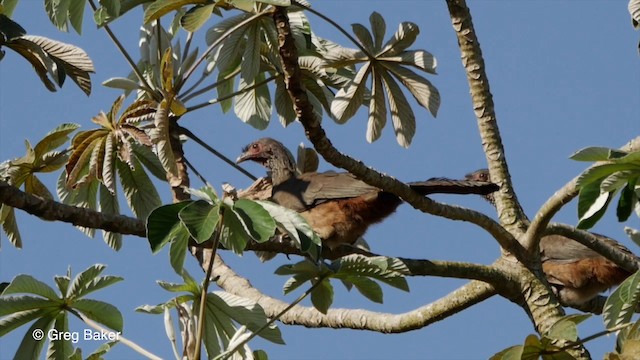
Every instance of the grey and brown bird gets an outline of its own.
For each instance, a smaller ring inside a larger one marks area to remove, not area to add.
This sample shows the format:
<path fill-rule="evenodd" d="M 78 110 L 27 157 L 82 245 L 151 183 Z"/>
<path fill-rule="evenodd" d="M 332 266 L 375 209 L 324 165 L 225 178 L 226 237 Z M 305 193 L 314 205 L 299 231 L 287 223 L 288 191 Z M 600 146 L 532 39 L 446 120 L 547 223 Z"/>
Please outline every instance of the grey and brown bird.
<path fill-rule="evenodd" d="M 619 284 L 632 274 L 595 251 L 572 239 L 559 235 L 548 235 L 541 238 L 539 246 L 541 254 L 542 267 L 549 283 L 553 288 L 562 303 L 566 305 L 580 305 L 590 300 L 599 294 Z M 478 181 L 491 181 L 488 169 L 481 169 L 467 175 L 464 179 Z M 605 236 L 596 233 L 592 234 L 609 245 L 635 257 L 631 251 L 618 242 Z M 495 205 L 493 194 L 484 194 L 483 197 L 492 204 Z"/>
<path fill-rule="evenodd" d="M 343 244 L 352 244 L 366 232 L 370 225 L 380 222 L 393 213 L 402 202 L 398 196 L 379 189 L 364 182 L 347 172 L 312 172 L 298 175 L 293 157 L 283 144 L 271 138 L 261 138 L 246 146 L 237 161 L 238 163 L 250 160 L 258 163 L 267 168 L 273 183 L 271 200 L 280 205 L 299 212 L 309 223 L 322 240 L 324 245 L 333 248 Z M 489 182 L 433 178 L 426 181 L 408 183 L 412 189 L 423 195 L 438 193 L 455 194 L 474 194 L 485 195 L 497 190 L 497 186 Z"/>

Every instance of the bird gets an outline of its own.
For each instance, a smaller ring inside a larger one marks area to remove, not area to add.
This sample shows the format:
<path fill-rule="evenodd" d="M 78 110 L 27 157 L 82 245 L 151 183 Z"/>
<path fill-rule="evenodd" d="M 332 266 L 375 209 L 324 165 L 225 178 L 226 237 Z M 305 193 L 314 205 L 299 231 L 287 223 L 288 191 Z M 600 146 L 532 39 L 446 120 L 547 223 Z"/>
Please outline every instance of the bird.
<path fill-rule="evenodd" d="M 272 138 L 261 138 L 244 147 L 236 162 L 253 161 L 262 165 L 268 170 L 273 186 L 270 200 L 282 206 L 298 212 L 309 224 L 321 239 L 323 245 L 333 249 L 345 244 L 351 244 L 364 235 L 370 225 L 380 222 L 393 213 L 402 202 L 399 197 L 389 192 L 383 191 L 360 180 L 350 173 L 330 171 L 324 172 L 311 172 L 298 174 L 292 154 L 282 143 Z M 484 195 L 497 190 L 498 186 L 488 182 L 464 181 L 441 178 L 433 178 L 426 181 L 413 182 L 408 185 L 422 195 L 437 193 L 458 194 L 477 194 Z"/>
<path fill-rule="evenodd" d="M 584 304 L 598 295 L 619 284 L 631 275 L 630 271 L 625 270 L 595 251 L 576 241 L 564 236 L 554 234 L 541 237 L 539 245 L 541 256 L 542 269 L 552 289 L 562 303 L 568 306 L 578 306 Z M 630 250 L 615 240 L 599 234 L 591 233 L 596 237 L 610 245 L 638 259 Z M 491 181 L 488 169 L 480 169 L 465 176 L 465 180 L 484 181 Z M 485 199 L 495 206 L 495 200 L 492 194 L 482 194 Z"/>

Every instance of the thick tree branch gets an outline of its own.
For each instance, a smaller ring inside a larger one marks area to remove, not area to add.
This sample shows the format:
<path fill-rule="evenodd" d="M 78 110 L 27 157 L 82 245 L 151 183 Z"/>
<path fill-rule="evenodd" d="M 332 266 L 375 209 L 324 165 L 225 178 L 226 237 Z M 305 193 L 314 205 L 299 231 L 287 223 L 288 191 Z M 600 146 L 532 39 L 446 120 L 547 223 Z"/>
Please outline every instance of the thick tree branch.
<path fill-rule="evenodd" d="M 483 228 L 499 241 L 500 245 L 516 254 L 522 254 L 522 250 L 510 233 L 486 215 L 478 213 L 473 214 L 459 207 L 440 204 L 415 192 L 406 184 L 392 177 L 383 174 L 340 152 L 332 145 L 320 123 L 320 119 L 316 117 L 301 80 L 301 72 L 298 62 L 297 51 L 288 20 L 286 8 L 278 7 L 274 13 L 274 20 L 278 33 L 279 49 L 287 90 L 293 102 L 298 119 L 304 127 L 306 135 L 323 158 L 334 166 L 347 170 L 366 183 L 397 195 L 415 208 L 429 214 L 444 217 L 449 219 L 470 222 Z"/>
<path fill-rule="evenodd" d="M 146 237 L 146 231 L 144 222 L 134 218 L 122 215 L 116 215 L 106 214 L 86 208 L 78 207 L 64 204 L 51 200 L 47 200 L 31 194 L 26 193 L 4 181 L 0 181 L 0 203 L 8 205 L 25 211 L 30 214 L 34 215 L 46 220 L 67 222 L 79 226 L 104 230 L 118 233 L 126 235 L 134 235 L 142 237 Z"/>
<path fill-rule="evenodd" d="M 296 306 L 280 318 L 282 323 L 294 325 L 300 325 L 315 328 L 323 327 L 332 328 L 345 328 L 375 331 L 383 333 L 400 333 L 422 328 L 428 325 L 446 318 L 486 299 L 495 294 L 495 289 L 490 285 L 477 281 L 473 281 L 432 303 L 402 314 L 388 314 L 356 309 L 330 309 L 325 316 L 313 308 L 300 306 Z M 221 288 L 233 294 L 251 299 L 259 303 L 265 310 L 267 316 L 274 316 L 289 304 L 263 294 L 252 286 L 248 280 L 236 274 L 233 270 L 226 266 L 220 257 L 216 257 L 213 276 L 218 277 L 217 283 Z"/>

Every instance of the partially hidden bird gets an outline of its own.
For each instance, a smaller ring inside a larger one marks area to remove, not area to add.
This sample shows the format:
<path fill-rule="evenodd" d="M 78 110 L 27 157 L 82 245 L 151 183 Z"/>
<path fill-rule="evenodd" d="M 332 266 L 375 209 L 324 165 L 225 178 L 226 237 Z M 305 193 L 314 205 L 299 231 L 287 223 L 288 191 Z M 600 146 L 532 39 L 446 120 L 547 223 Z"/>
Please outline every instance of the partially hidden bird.
<path fill-rule="evenodd" d="M 541 238 L 539 245 L 541 254 L 542 269 L 554 291 L 562 303 L 571 306 L 578 306 L 592 299 L 601 293 L 619 284 L 632 274 L 595 251 L 580 243 L 567 237 L 559 235 L 548 235 Z M 488 169 L 481 169 L 466 175 L 465 179 L 477 181 L 491 181 Z M 605 236 L 593 233 L 597 237 L 609 245 L 637 258 L 630 250 L 618 242 Z M 493 194 L 483 194 L 485 199 L 495 206 L 495 200 Z"/>
<path fill-rule="evenodd" d="M 275 203 L 298 212 L 303 216 L 322 240 L 323 245 L 333 249 L 343 244 L 352 244 L 365 233 L 370 225 L 380 222 L 393 213 L 402 202 L 399 197 L 389 192 L 383 191 L 360 180 L 348 172 L 312 172 L 299 174 L 296 169 L 295 162 L 292 155 L 282 143 L 271 138 L 261 138 L 246 146 L 235 162 L 254 161 L 267 168 L 273 185 L 271 199 Z M 474 194 L 485 195 L 497 190 L 497 185 L 484 181 L 455 180 L 440 178 L 433 178 L 429 180 L 409 183 L 411 188 L 422 195 L 438 193 L 455 194 Z"/>

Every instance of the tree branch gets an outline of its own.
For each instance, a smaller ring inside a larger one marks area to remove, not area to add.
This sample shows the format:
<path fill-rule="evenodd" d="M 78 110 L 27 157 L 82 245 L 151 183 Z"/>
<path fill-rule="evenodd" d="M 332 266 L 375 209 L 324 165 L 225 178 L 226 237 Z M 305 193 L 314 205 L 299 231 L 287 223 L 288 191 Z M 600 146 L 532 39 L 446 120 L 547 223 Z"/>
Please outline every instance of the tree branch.
<path fill-rule="evenodd" d="M 400 333 L 422 328 L 457 313 L 494 295 L 496 291 L 493 286 L 479 281 L 473 281 L 432 303 L 402 314 L 389 314 L 357 309 L 329 309 L 326 316 L 311 307 L 296 306 L 279 318 L 284 324 L 299 325 L 315 328 L 345 328 L 374 331 L 385 333 Z M 213 275 L 219 277 L 217 282 L 220 287 L 233 294 L 254 300 L 262 306 L 268 316 L 274 316 L 287 307 L 288 303 L 269 297 L 253 287 L 248 280 L 238 275 L 221 260 L 220 256 L 216 257 Z M 196 253 L 196 257 L 200 258 L 206 255 Z"/>
<path fill-rule="evenodd" d="M 469 10 L 464 0 L 447 0 L 450 15 L 461 53 L 462 62 L 465 68 L 473 105 L 482 142 L 487 161 L 491 179 L 501 186 L 501 191 L 494 193 L 496 201 L 497 210 L 501 224 L 513 234 L 523 234 L 526 228 L 526 216 L 516 196 L 508 169 L 505 153 L 497 123 L 493 101 L 482 53 Z"/>
<path fill-rule="evenodd" d="M 383 174 L 340 152 L 332 145 L 314 112 L 302 83 L 297 51 L 288 21 L 286 8 L 277 7 L 273 16 L 278 33 L 279 49 L 287 90 L 293 102 L 298 119 L 304 127 L 306 135 L 323 158 L 334 166 L 345 169 L 366 183 L 392 193 L 398 196 L 415 208 L 429 214 L 443 217 L 453 220 L 466 221 L 477 225 L 484 229 L 499 241 L 500 245 L 516 254 L 524 256 L 523 252 L 513 236 L 491 218 L 481 213 L 471 213 L 459 207 L 441 204 L 436 202 L 417 193 L 406 184 L 394 178 Z"/>
<path fill-rule="evenodd" d="M 115 215 L 107 214 L 85 208 L 63 204 L 52 200 L 47 200 L 31 194 L 26 193 L 4 181 L 0 180 L 0 203 L 26 211 L 28 213 L 50 221 L 60 221 L 70 223 L 74 225 L 120 233 L 126 235 L 134 235 L 142 237 L 146 237 L 146 231 L 144 222 L 135 218 L 122 215 Z"/>

